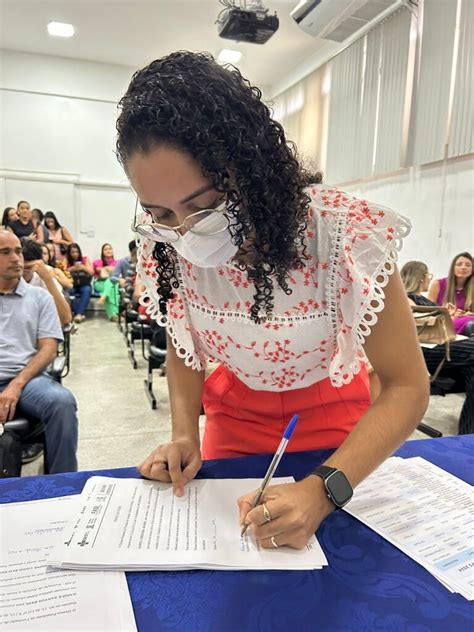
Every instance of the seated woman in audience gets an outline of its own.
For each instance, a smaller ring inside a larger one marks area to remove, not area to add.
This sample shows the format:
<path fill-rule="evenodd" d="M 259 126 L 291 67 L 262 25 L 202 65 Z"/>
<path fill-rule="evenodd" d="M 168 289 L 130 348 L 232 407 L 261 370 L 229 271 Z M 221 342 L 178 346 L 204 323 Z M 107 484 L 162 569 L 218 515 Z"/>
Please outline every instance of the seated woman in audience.
<path fill-rule="evenodd" d="M 100 282 L 110 277 L 117 263 L 114 257 L 113 249 L 110 243 L 106 243 L 102 245 L 100 258 L 93 261 L 94 277 L 97 279 L 94 284 L 95 289 L 99 292 L 103 285 Z"/>
<path fill-rule="evenodd" d="M 101 249 L 101 257 L 93 262 L 94 274 L 94 290 L 101 295 L 96 304 L 105 305 L 105 310 L 108 318 L 115 322 L 118 318 L 118 309 L 119 299 L 117 286 L 111 280 L 111 275 L 117 263 L 114 257 L 112 246 L 106 242 Z"/>
<path fill-rule="evenodd" d="M 60 224 L 54 213 L 49 211 L 44 214 L 44 221 L 49 233 L 49 241 L 55 245 L 55 259 L 59 261 L 66 258 L 66 253 L 69 246 L 74 242 L 74 238 L 68 229 Z"/>
<path fill-rule="evenodd" d="M 468 434 L 474 432 L 474 338 L 468 338 L 450 343 L 450 360 L 445 362 L 439 376 L 459 378 L 463 384 L 466 396 L 459 420 L 459 434 Z M 405 264 L 401 270 L 401 275 L 407 294 L 410 303 L 423 306 L 437 306 L 434 302 L 425 297 L 422 293 L 427 291 L 432 277 L 429 272 L 428 267 L 423 262 L 412 261 Z M 424 356 L 428 371 L 433 374 L 445 355 L 445 345 L 438 345 L 433 348 L 421 347 Z"/>
<path fill-rule="evenodd" d="M 44 262 L 42 258 L 42 247 L 38 244 L 30 240 L 26 241 L 22 249 L 24 261 L 23 279 L 32 286 L 41 287 L 47 291 L 53 298 L 62 327 L 72 322 L 71 309 L 63 294 L 60 284 L 56 280 L 51 274 Z"/>
<path fill-rule="evenodd" d="M 0 224 L 0 229 L 7 229 L 10 222 L 16 221 L 18 218 L 18 212 L 16 208 L 12 207 L 6 207 L 4 210 L 1 223 Z"/>
<path fill-rule="evenodd" d="M 44 234 L 41 225 L 35 225 L 32 219 L 32 213 L 30 205 L 27 201 L 21 200 L 17 205 L 18 219 L 10 222 L 8 227 L 19 239 L 26 238 L 42 243 L 44 242 Z"/>
<path fill-rule="evenodd" d="M 74 286 L 70 293 L 73 298 L 72 307 L 75 322 L 80 323 L 85 320 L 85 312 L 89 303 L 92 290 L 91 284 L 93 275 L 93 269 L 87 257 L 83 256 L 80 247 L 77 243 L 73 243 L 68 246 L 66 256 L 68 265 L 68 269 L 72 276 Z"/>
<path fill-rule="evenodd" d="M 429 288 L 428 297 L 431 301 L 439 305 L 446 305 L 450 312 L 456 332 L 468 336 L 474 335 L 474 291 L 473 268 L 473 260 L 472 255 L 468 252 L 464 252 L 457 255 L 451 263 L 448 275 L 448 277 L 434 280 Z"/>
<path fill-rule="evenodd" d="M 35 228 L 40 224 L 43 231 L 43 243 L 47 243 L 50 240 L 49 235 L 49 231 L 44 224 L 44 214 L 39 208 L 33 208 L 32 211 L 32 220 Z"/>
<path fill-rule="evenodd" d="M 50 273 L 58 282 L 64 290 L 69 290 L 73 288 L 73 283 L 71 275 L 66 274 L 64 270 L 59 267 L 57 267 L 54 258 L 54 246 L 51 251 L 46 243 L 41 245 L 42 253 L 42 258 L 47 268 Z"/>
<path fill-rule="evenodd" d="M 72 276 L 68 269 L 68 265 L 66 257 L 57 260 L 55 256 L 56 250 L 56 246 L 51 242 L 47 242 L 49 243 L 45 244 L 49 251 L 51 264 L 54 267 L 59 269 L 64 272 L 64 273 L 70 280 L 72 285 Z"/>

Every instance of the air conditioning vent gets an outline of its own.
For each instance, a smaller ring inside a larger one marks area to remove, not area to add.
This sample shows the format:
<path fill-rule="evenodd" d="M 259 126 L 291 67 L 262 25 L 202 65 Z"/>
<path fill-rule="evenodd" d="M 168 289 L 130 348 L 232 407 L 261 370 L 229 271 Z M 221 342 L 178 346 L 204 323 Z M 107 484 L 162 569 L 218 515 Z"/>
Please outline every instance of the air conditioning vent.
<path fill-rule="evenodd" d="M 333 41 L 342 42 L 351 36 L 363 27 L 367 22 L 363 20 L 350 17 L 344 21 L 333 30 L 326 34 L 325 38 Z"/>
<path fill-rule="evenodd" d="M 392 7 L 395 8 L 401 4 L 400 0 L 302 0 L 290 14 L 301 29 L 309 34 L 324 39 L 342 42 L 350 37 L 373 20 Z"/>

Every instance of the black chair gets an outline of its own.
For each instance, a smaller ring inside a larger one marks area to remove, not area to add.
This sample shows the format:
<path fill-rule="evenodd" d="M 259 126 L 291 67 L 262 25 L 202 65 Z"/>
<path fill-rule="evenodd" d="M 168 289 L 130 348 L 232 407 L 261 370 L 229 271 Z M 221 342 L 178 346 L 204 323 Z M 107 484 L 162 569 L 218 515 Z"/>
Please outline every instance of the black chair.
<path fill-rule="evenodd" d="M 161 370 L 161 376 L 165 376 L 165 370 L 166 350 L 150 344 L 149 350 L 147 379 L 144 380 L 145 391 L 153 410 L 157 408 L 157 400 L 153 391 L 153 371 L 159 369 Z"/>
<path fill-rule="evenodd" d="M 126 316 L 127 309 L 128 309 L 131 302 L 131 297 L 126 296 L 124 288 L 119 288 L 119 305 L 118 314 L 117 325 L 121 333 L 124 333 L 124 324 Z"/>
<path fill-rule="evenodd" d="M 127 322 L 127 318 L 130 311 L 136 311 L 132 309 L 133 301 L 133 296 L 134 288 L 133 283 L 129 282 L 123 287 L 120 287 L 119 292 L 119 308 L 118 319 L 117 324 L 120 331 L 126 336 Z M 122 316 L 124 318 L 125 324 L 122 323 Z"/>
<path fill-rule="evenodd" d="M 49 469 L 47 463 L 47 446 L 44 433 L 45 427 L 39 418 L 34 417 L 30 415 L 26 416 L 19 415 L 15 419 L 4 424 L 5 430 L 14 431 L 20 438 L 21 442 L 24 447 L 34 444 L 40 443 L 43 447 L 43 474 L 49 474 Z"/>
<path fill-rule="evenodd" d="M 131 324 L 128 330 L 128 344 L 129 348 L 128 355 L 134 369 L 136 369 L 138 365 L 135 355 L 135 341 L 140 340 L 141 344 L 142 357 L 146 360 L 148 360 L 145 350 L 145 340 L 151 340 L 152 336 L 152 329 L 150 325 L 147 321 L 147 317 L 138 314 L 137 320 Z"/>
<path fill-rule="evenodd" d="M 417 427 L 417 430 L 424 433 L 432 438 L 440 438 L 443 436 L 442 433 L 431 426 L 428 425 L 423 423 L 419 423 Z"/>
<path fill-rule="evenodd" d="M 60 381 L 68 375 L 70 370 L 70 361 L 71 353 L 70 338 L 72 334 L 77 332 L 77 326 L 73 323 L 68 324 L 63 327 L 64 342 L 59 345 L 58 350 L 58 357 L 55 361 L 59 358 L 64 358 L 64 365 L 60 376 L 59 377 L 58 381 Z M 57 372 L 52 366 L 52 373 L 54 377 Z M 60 366 L 56 363 L 56 367 Z"/>
<path fill-rule="evenodd" d="M 443 397 L 452 392 L 454 392 L 453 389 L 455 386 L 456 382 L 454 379 L 447 377 L 438 377 L 434 382 L 430 383 L 430 395 L 439 395 Z"/>
<path fill-rule="evenodd" d="M 153 370 L 159 370 L 162 377 L 166 372 L 166 347 L 167 343 L 166 334 L 166 328 L 154 321 L 150 321 L 150 326 L 152 330 L 152 337 L 148 351 L 148 371 L 147 378 L 144 382 L 146 394 L 150 402 L 152 410 L 157 408 L 157 400 L 153 391 Z"/>
<path fill-rule="evenodd" d="M 430 383 L 430 396 L 437 395 L 444 397 L 451 393 L 464 392 L 464 387 L 453 377 L 443 377 L 437 377 L 437 379 Z M 443 436 L 441 432 L 426 424 L 420 423 L 417 427 L 417 429 L 433 438 L 439 438 Z"/>
<path fill-rule="evenodd" d="M 48 474 L 49 470 L 47 464 L 47 447 L 45 439 L 45 427 L 42 421 L 38 418 L 31 415 L 26 415 L 19 411 L 14 419 L 5 423 L 4 429 L 16 432 L 19 436 L 24 447 L 39 443 L 43 445 L 43 458 L 44 462 L 43 469 L 44 474 Z M 64 373 L 67 360 L 66 355 L 60 355 L 50 364 L 47 370 L 48 374 L 61 384 Z"/>
<path fill-rule="evenodd" d="M 129 336 L 131 329 L 132 324 L 138 320 L 138 311 L 134 309 L 130 308 L 126 310 L 124 317 L 123 335 L 127 346 L 130 346 L 130 341 Z"/>

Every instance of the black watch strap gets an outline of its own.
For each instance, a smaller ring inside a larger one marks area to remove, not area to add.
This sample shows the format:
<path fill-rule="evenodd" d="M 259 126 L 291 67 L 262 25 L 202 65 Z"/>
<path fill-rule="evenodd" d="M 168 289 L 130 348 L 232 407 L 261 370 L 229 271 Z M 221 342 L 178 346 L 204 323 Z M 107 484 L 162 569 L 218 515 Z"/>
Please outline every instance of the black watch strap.
<path fill-rule="evenodd" d="M 331 467 L 322 465 L 321 465 L 316 468 L 309 474 L 312 474 L 320 477 L 324 480 L 331 474 L 336 471 L 336 468 Z"/>
<path fill-rule="evenodd" d="M 352 497 L 353 493 L 352 488 L 347 478 L 339 469 L 322 465 L 313 470 L 310 474 L 320 477 L 323 481 L 327 496 L 332 501 L 336 508 L 343 508 Z"/>

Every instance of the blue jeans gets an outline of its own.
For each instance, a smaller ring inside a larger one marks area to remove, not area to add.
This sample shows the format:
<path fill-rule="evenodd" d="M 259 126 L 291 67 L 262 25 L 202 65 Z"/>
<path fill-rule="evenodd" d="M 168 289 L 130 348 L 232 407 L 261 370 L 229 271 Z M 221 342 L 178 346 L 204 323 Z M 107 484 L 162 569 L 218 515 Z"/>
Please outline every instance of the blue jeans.
<path fill-rule="evenodd" d="M 78 434 L 77 403 L 71 392 L 47 374 L 41 374 L 28 382 L 22 391 L 17 406 L 16 418 L 22 414 L 35 417 L 42 421 L 45 426 L 45 440 L 47 448 L 47 464 L 50 474 L 71 471 L 77 471 L 77 459 L 76 455 Z M 6 381 L 0 381 L 0 393 L 6 388 L 11 380 Z"/>
<path fill-rule="evenodd" d="M 90 300 L 92 289 L 92 285 L 84 285 L 75 287 L 69 290 L 71 297 L 73 297 L 72 305 L 72 309 L 73 315 L 84 315 Z"/>

